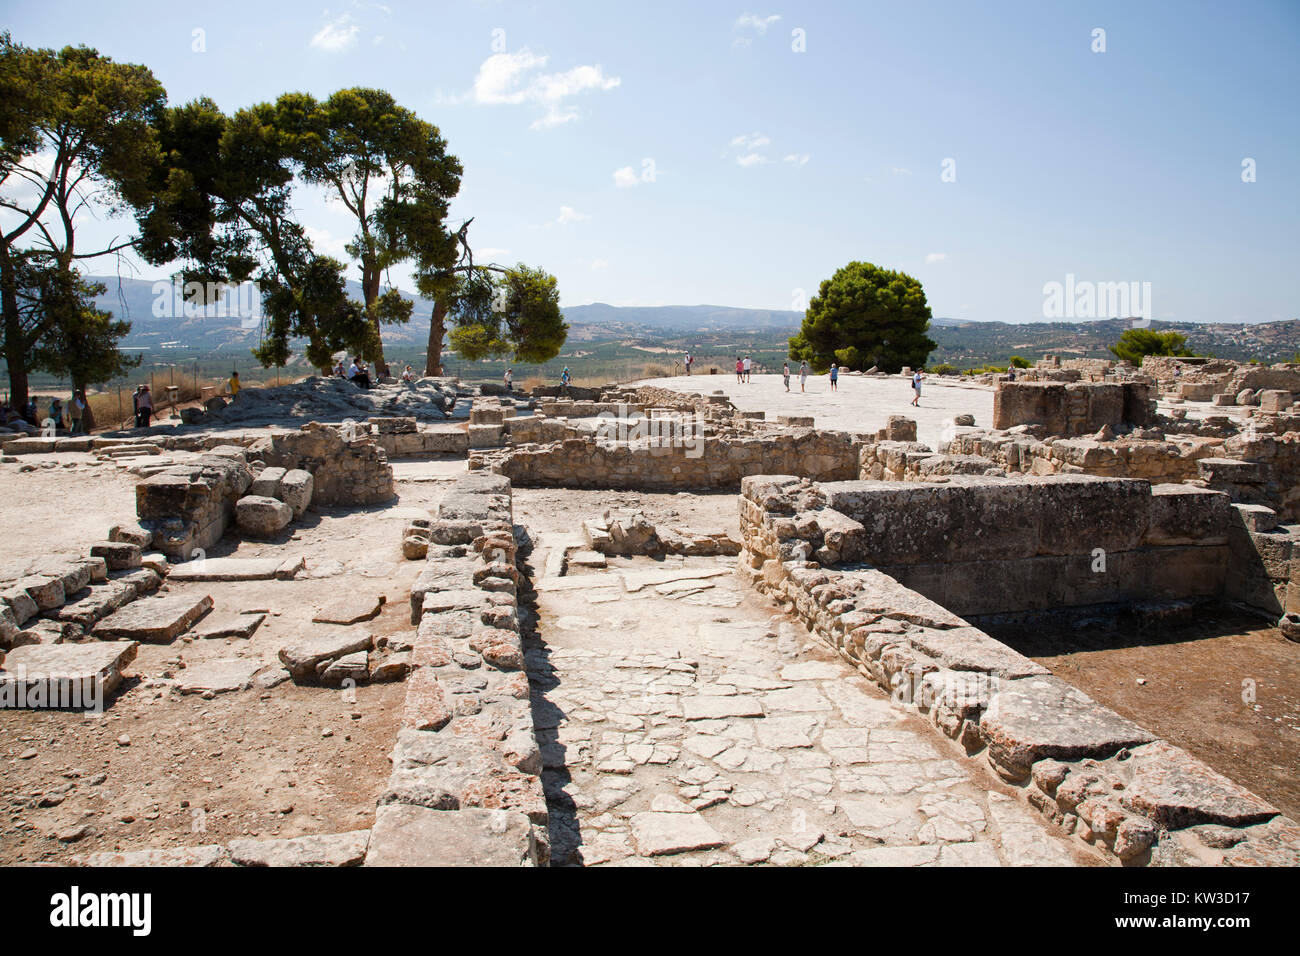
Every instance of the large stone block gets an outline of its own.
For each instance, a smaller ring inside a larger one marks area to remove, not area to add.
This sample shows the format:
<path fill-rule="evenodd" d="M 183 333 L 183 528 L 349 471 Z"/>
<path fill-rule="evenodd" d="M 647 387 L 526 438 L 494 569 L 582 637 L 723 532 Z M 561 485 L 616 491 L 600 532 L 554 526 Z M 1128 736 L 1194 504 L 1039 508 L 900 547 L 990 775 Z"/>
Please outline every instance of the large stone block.
<path fill-rule="evenodd" d="M 164 597 L 138 600 L 123 607 L 104 618 L 95 626 L 92 633 L 97 637 L 107 640 L 125 639 L 149 643 L 170 643 L 214 606 L 210 595 L 172 595 Z"/>
<path fill-rule="evenodd" d="M 1086 695 L 1055 677 L 1030 677 L 1002 683 L 980 720 L 979 731 L 989 749 L 990 760 L 998 771 L 1009 779 L 1020 780 L 1027 778 L 1034 762 L 1046 758 L 1069 760 L 1111 757 L 1121 749 L 1151 742 L 1155 739 L 1150 733 L 1094 701 Z"/>
<path fill-rule="evenodd" d="M 445 811 L 401 804 L 388 804 L 378 807 L 365 866 L 441 867 L 458 866 L 522 866 L 537 865 L 538 850 L 532 825 L 525 815 L 508 811 L 473 809 Z"/>
<path fill-rule="evenodd" d="M 121 683 L 123 668 L 135 658 L 138 645 L 134 642 L 113 641 L 72 644 L 32 644 L 15 648 L 6 655 L 0 675 L 0 708 L 26 707 L 31 708 L 62 707 L 98 709 Z"/>
<path fill-rule="evenodd" d="M 281 478 L 277 497 L 291 507 L 294 520 L 299 520 L 304 515 L 311 503 L 314 489 L 314 480 L 310 472 L 300 469 L 293 469 L 286 472 Z"/>
<path fill-rule="evenodd" d="M 1184 484 L 1160 484 L 1152 487 L 1148 524 L 1143 543 L 1147 545 L 1203 545 L 1227 543 L 1229 526 L 1233 516 L 1230 498 L 1226 494 Z"/>
<path fill-rule="evenodd" d="M 250 495 L 239 499 L 236 508 L 236 519 L 241 531 L 246 535 L 254 537 L 271 537 L 289 525 L 293 518 L 293 510 L 291 506 L 274 498 L 257 495 Z"/>

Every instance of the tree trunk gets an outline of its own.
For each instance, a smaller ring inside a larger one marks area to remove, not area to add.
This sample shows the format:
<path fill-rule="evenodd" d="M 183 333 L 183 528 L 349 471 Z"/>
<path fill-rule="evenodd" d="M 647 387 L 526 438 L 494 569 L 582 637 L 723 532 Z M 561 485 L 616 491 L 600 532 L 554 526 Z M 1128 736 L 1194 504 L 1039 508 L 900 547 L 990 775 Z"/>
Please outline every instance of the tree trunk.
<path fill-rule="evenodd" d="M 432 314 L 427 348 L 425 376 L 439 376 L 443 375 L 441 360 L 442 343 L 445 332 L 445 320 L 447 313 L 445 298 L 440 298 L 436 301 Z"/>
<path fill-rule="evenodd" d="M 377 380 L 382 374 L 384 363 L 384 355 L 379 316 L 374 310 L 374 305 L 378 298 L 381 276 L 379 269 L 373 266 L 367 265 L 363 267 L 363 291 L 367 313 L 374 328 L 377 348 L 373 378 Z"/>
<path fill-rule="evenodd" d="M 24 412 L 29 397 L 25 343 L 16 291 L 16 284 L 9 247 L 0 247 L 0 310 L 3 314 L 5 349 L 5 355 L 10 381 L 11 394 L 10 399 L 12 408 L 21 416 Z"/>

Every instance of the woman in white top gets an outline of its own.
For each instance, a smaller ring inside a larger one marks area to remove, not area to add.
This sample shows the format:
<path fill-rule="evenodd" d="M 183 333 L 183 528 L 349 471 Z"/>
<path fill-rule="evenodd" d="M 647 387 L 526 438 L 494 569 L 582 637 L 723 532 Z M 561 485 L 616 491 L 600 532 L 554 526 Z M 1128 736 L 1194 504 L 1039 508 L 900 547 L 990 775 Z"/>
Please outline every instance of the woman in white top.
<path fill-rule="evenodd" d="M 801 361 L 799 372 L 801 392 L 806 392 L 806 383 L 809 371 L 808 366 L 806 361 Z"/>

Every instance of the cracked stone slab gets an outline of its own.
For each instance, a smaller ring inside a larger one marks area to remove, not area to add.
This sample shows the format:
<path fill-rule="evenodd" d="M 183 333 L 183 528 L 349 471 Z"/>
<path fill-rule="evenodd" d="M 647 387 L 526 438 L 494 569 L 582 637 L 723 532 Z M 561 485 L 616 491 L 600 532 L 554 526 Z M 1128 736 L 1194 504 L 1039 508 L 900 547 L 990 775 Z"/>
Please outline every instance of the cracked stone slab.
<path fill-rule="evenodd" d="M 15 648 L 4 657 L 0 678 L 0 704 L 15 708 L 21 701 L 28 706 L 49 707 L 49 700 L 32 696 L 33 689 L 57 687 L 63 692 L 71 692 L 74 699 L 90 704 L 113 692 L 121 682 L 121 669 L 135 659 L 138 646 L 137 642 L 119 641 L 70 644 L 29 644 Z M 26 690 L 20 694 L 20 686 L 25 684 Z"/>
<path fill-rule="evenodd" d="M 386 601 L 386 596 L 381 594 L 374 597 L 352 594 L 339 597 L 318 609 L 312 620 L 315 623 L 350 625 L 368 621 L 378 616 Z"/>
<path fill-rule="evenodd" d="M 196 639 L 212 639 L 231 638 L 250 639 L 268 615 L 262 612 L 237 614 L 229 613 L 208 615 L 194 626 L 192 633 Z"/>
<path fill-rule="evenodd" d="M 988 745 L 990 758 L 999 771 L 1013 779 L 1024 779 L 1029 773 L 1033 763 L 1047 757 L 1068 760 L 1111 757 L 1123 748 L 1149 743 L 1155 739 L 1152 734 L 1093 700 L 1081 691 L 1055 677 L 1035 677 L 1002 683 L 980 720 L 980 733 Z"/>
<path fill-rule="evenodd" d="M 214 605 L 210 595 L 196 596 L 174 595 L 160 598 L 140 599 L 119 609 L 101 620 L 93 629 L 94 636 L 104 639 L 118 639 L 133 640 L 149 643 L 169 643 L 186 630 Z"/>
<path fill-rule="evenodd" d="M 314 866 L 348 867 L 361 865 L 365 859 L 371 835 L 369 829 L 336 834 L 310 835 L 287 839 L 267 840 L 237 839 L 230 842 L 229 847 L 231 858 L 236 865 L 267 867 Z"/>
<path fill-rule="evenodd" d="M 757 698 L 741 695 L 732 696 L 708 697 L 700 696 L 682 698 L 681 703 L 684 716 L 687 721 L 738 717 L 764 717 L 764 707 Z"/>
<path fill-rule="evenodd" d="M 1278 809 L 1182 750 L 1162 740 L 1133 750 L 1131 758 L 1121 766 L 1133 776 L 1120 796 L 1121 805 L 1146 816 L 1162 827 L 1176 829 L 1199 824 L 1217 824 L 1240 826 L 1267 821 L 1280 814 Z"/>
<path fill-rule="evenodd" d="M 216 582 L 225 582 L 274 579 L 284 561 L 280 558 L 247 558 L 217 557 L 183 562 L 172 567 L 168 576 L 171 581 Z"/>
<path fill-rule="evenodd" d="M 644 856 L 657 856 L 717 848 L 727 845 L 727 841 L 697 813 L 660 812 L 650 811 L 636 814 L 631 818 L 632 835 L 638 853 Z"/>
<path fill-rule="evenodd" d="M 215 694 L 241 691 L 250 688 L 257 673 L 267 665 L 260 661 L 237 658 L 223 658 L 191 665 L 178 672 L 177 685 L 182 694 L 202 694 L 209 691 Z"/>
<path fill-rule="evenodd" d="M 510 867 L 537 864 L 537 849 L 532 826 L 526 814 L 502 810 L 464 809 L 451 811 L 401 804 L 386 804 L 378 807 L 364 866 L 491 866 Z"/>
<path fill-rule="evenodd" d="M 733 573 L 730 568 L 710 568 L 685 567 L 676 569 L 645 571 L 622 571 L 621 575 L 626 590 L 630 593 L 636 593 L 647 587 L 652 587 L 685 580 L 712 578 Z"/>

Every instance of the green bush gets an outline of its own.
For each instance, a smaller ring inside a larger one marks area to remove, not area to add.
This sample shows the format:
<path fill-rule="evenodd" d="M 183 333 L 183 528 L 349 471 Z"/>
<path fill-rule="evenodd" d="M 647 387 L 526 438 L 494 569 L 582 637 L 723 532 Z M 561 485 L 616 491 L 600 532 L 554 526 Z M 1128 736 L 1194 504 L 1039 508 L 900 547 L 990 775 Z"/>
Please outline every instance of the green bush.
<path fill-rule="evenodd" d="M 1010 359 L 1010 366 L 1016 368 L 1024 369 L 1032 367 L 1030 361 L 1018 355 L 1013 355 Z"/>

